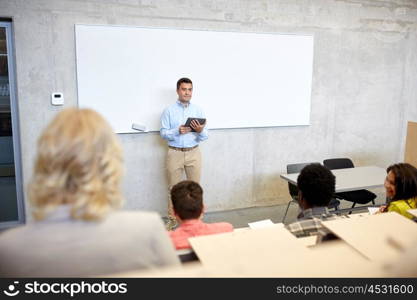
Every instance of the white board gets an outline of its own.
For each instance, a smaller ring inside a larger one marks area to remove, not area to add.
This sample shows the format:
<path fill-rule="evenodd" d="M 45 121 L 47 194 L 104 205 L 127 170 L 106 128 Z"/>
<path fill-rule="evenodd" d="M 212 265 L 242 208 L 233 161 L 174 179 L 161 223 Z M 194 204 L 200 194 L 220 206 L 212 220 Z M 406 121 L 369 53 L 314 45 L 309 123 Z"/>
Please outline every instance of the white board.
<path fill-rule="evenodd" d="M 76 55 L 78 94 L 78 103 L 80 107 L 94 108 L 105 116 L 118 133 L 138 132 L 131 128 L 133 123 L 145 125 L 148 131 L 158 131 L 160 127 L 160 116 L 164 108 L 176 101 L 176 81 L 182 77 L 188 77 L 193 80 L 194 91 L 192 101 L 203 109 L 208 121 L 207 128 L 232 128 L 309 125 L 311 88 L 313 60 L 313 35 L 303 35 L 227 32 L 149 28 L 118 26 L 76 25 Z"/>

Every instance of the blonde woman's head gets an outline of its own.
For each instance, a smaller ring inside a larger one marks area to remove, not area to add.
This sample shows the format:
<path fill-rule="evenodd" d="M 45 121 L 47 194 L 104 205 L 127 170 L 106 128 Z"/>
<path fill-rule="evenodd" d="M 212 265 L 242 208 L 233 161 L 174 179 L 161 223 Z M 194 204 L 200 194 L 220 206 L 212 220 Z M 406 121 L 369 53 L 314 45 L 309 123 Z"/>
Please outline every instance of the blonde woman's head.
<path fill-rule="evenodd" d="M 107 122 L 95 111 L 88 109 L 69 108 L 60 112 L 44 130 L 38 141 L 38 151 L 34 168 L 33 178 L 29 185 L 29 196 L 33 211 L 34 218 L 39 220 L 44 218 L 58 206 L 66 204 L 70 206 L 71 217 L 75 219 L 90 220 L 96 220 L 104 217 L 109 210 L 120 207 L 122 202 L 122 197 L 120 189 L 120 182 L 123 171 L 122 152 L 116 136 Z"/>

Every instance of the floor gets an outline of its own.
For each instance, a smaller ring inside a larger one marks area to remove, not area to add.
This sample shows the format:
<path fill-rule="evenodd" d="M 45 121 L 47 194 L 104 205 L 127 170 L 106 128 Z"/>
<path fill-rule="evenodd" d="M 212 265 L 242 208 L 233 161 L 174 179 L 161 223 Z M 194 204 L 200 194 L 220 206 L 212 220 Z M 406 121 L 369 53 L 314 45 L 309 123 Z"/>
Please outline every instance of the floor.
<path fill-rule="evenodd" d="M 288 211 L 284 221 L 283 219 L 288 204 L 271 206 L 246 208 L 225 211 L 211 212 L 205 214 L 203 220 L 208 223 L 219 222 L 225 221 L 230 223 L 235 227 L 233 228 L 247 227 L 249 222 L 253 222 L 262 220 L 269 219 L 274 223 L 279 223 L 281 222 L 285 224 L 291 223 L 295 221 L 299 212 L 298 204 L 291 203 L 288 210 Z M 383 195 L 379 195 L 376 199 L 375 205 L 378 206 L 385 203 L 385 199 Z M 350 208 L 352 203 L 347 201 L 341 200 L 340 208 L 343 209 Z M 361 210 L 361 205 L 357 205 L 358 209 L 351 213 L 354 213 L 366 212 L 367 208 L 366 204 Z"/>

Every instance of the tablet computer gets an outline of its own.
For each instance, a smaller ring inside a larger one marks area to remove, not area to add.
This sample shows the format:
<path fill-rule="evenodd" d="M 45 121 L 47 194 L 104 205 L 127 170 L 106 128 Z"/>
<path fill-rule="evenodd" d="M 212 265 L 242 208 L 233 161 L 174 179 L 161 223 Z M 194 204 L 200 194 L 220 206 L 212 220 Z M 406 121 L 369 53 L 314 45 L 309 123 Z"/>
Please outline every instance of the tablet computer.
<path fill-rule="evenodd" d="M 201 125 L 205 124 L 206 120 L 205 118 L 199 118 L 189 117 L 184 125 L 184 126 L 192 128 L 191 129 L 191 131 L 195 132 L 195 131 L 190 125 L 192 120 L 194 120 L 198 121 Z"/>

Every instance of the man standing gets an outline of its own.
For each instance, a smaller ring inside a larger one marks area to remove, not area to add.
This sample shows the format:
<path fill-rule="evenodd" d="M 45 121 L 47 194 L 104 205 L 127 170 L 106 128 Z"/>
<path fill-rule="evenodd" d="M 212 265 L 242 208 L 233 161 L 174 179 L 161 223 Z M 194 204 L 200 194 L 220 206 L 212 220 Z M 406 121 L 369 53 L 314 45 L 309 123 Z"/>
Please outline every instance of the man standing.
<path fill-rule="evenodd" d="M 183 174 L 185 171 L 186 179 L 199 182 L 201 174 L 201 153 L 198 146 L 200 141 L 208 139 L 208 132 L 205 128 L 205 124 L 201 124 L 197 121 L 192 121 L 189 127 L 184 125 L 186 121 L 189 117 L 196 118 L 205 118 L 202 110 L 197 106 L 190 103 L 193 90 L 193 85 L 191 80 L 187 78 L 182 78 L 177 81 L 177 88 L 178 100 L 163 111 L 161 118 L 161 128 L 160 133 L 161 137 L 168 141 L 168 150 L 166 162 L 169 190 L 177 183 L 183 180 Z M 167 229 L 170 230 L 176 225 L 176 220 L 174 216 L 171 199 L 168 199 L 168 218 Z"/>

